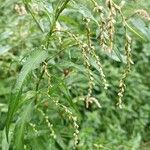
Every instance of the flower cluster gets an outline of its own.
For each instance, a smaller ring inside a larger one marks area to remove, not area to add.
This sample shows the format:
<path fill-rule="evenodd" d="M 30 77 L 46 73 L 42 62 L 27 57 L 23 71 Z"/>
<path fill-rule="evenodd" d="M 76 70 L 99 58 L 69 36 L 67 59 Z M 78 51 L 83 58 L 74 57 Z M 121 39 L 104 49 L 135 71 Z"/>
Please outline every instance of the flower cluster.
<path fill-rule="evenodd" d="M 125 81 L 125 80 L 127 77 L 129 73 L 131 68 L 131 64 L 133 64 L 131 54 L 131 37 L 126 33 L 125 37 L 126 37 L 125 49 L 126 59 L 126 66 L 123 73 L 122 77 L 119 83 L 119 91 L 118 95 L 119 97 L 117 105 L 120 107 L 118 108 L 122 108 L 123 107 L 122 100 L 123 94 L 125 91 L 126 86 Z"/>
<path fill-rule="evenodd" d="M 50 122 L 48 116 L 43 112 L 44 111 L 39 108 L 37 108 L 37 112 L 38 110 L 42 115 L 43 116 L 46 123 L 50 131 L 50 136 L 54 138 L 55 139 L 56 139 L 56 135 L 55 132 L 53 128 L 53 124 L 51 123 Z"/>
<path fill-rule="evenodd" d="M 78 138 L 79 130 L 79 126 L 77 122 L 77 117 L 73 115 L 73 114 L 66 106 L 62 104 L 57 100 L 54 100 L 53 98 L 53 101 L 57 107 L 58 105 L 62 110 L 63 108 L 63 110 L 66 114 L 69 120 L 71 120 L 73 122 L 74 132 L 73 134 L 74 138 L 74 147 L 76 147 L 79 141 L 79 136 Z"/>

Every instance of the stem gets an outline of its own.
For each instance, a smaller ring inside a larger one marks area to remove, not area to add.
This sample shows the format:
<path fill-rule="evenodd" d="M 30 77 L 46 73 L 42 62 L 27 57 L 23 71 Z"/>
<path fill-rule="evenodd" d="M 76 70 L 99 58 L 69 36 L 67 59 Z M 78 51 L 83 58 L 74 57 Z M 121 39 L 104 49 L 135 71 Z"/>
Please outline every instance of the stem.
<path fill-rule="evenodd" d="M 34 14 L 30 8 L 30 4 L 29 6 L 28 2 L 25 1 L 27 0 L 24 0 L 24 3 L 26 8 L 29 12 L 37 25 L 38 26 L 42 33 L 44 33 L 44 32 L 40 24 Z"/>
<path fill-rule="evenodd" d="M 65 8 L 67 4 L 68 4 L 70 0 L 64 0 L 66 1 L 62 0 L 63 1 L 65 1 L 61 4 L 63 5 L 60 5 L 58 4 L 57 8 L 56 8 L 53 21 L 49 32 L 47 35 L 47 41 L 46 39 L 47 45 L 46 43 L 46 48 L 50 47 L 49 46 L 50 41 L 49 40 L 52 34 L 57 21 L 60 15 Z"/>
<path fill-rule="evenodd" d="M 34 101 L 36 105 L 37 103 L 38 95 L 37 91 L 39 90 L 39 86 L 43 76 L 45 72 L 44 68 L 43 70 L 36 85 L 36 90 L 35 88 L 36 92 L 36 95 Z"/>

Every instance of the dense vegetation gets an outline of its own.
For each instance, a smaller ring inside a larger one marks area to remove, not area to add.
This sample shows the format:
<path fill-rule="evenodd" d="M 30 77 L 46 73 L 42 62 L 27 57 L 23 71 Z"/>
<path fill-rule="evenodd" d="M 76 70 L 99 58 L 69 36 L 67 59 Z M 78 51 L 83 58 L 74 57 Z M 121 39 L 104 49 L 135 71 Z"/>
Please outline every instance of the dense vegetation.
<path fill-rule="evenodd" d="M 146 0 L 128 0 L 124 1 L 120 0 L 50 0 L 0 0 L 0 104 L 0 149 L 5 150 L 69 150 L 73 149 L 84 150 L 149 150 L 150 144 L 150 62 L 150 13 L 148 9 L 150 8 L 150 1 Z"/>

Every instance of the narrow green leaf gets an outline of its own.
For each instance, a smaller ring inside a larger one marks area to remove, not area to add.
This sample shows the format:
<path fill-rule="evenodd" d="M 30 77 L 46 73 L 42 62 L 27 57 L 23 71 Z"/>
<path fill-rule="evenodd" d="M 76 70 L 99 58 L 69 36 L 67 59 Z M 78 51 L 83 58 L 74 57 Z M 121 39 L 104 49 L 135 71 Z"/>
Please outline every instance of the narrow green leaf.
<path fill-rule="evenodd" d="M 136 31 L 126 22 L 126 26 L 130 29 L 129 30 L 139 37 L 143 40 L 145 41 L 145 38 Z"/>
<path fill-rule="evenodd" d="M 5 130 L 3 130 L 2 135 L 2 144 L 1 142 L 2 146 L 2 150 L 9 150 L 9 144 L 6 137 L 6 133 Z"/>
<path fill-rule="evenodd" d="M 19 75 L 15 86 L 15 90 L 13 90 L 13 91 L 10 98 L 9 106 L 7 115 L 6 124 L 6 133 L 7 139 L 8 141 L 8 136 L 10 124 L 14 114 L 17 110 L 17 108 L 19 104 L 20 98 L 21 100 L 21 95 L 22 91 L 21 88 L 24 81 L 28 74 L 34 69 L 42 62 L 46 59 L 48 55 L 46 51 L 44 50 L 35 50 L 37 51 L 33 51 L 29 58 L 28 58 L 26 62 L 21 70 L 20 74 Z"/>
<path fill-rule="evenodd" d="M 25 64 L 23 66 L 23 68 L 22 68 L 17 80 L 15 87 L 15 90 L 19 90 L 21 87 L 25 79 L 29 73 L 30 72 L 36 68 L 38 68 L 36 67 L 46 59 L 48 55 L 46 51 L 44 50 L 36 50 L 36 52 L 35 50 L 27 60 Z"/>
<path fill-rule="evenodd" d="M 146 26 L 145 22 L 140 19 L 136 18 L 138 19 L 132 19 L 131 22 L 136 29 L 137 31 L 138 29 L 139 33 L 143 35 L 146 39 L 150 40 L 150 29 L 147 27 Z"/>
<path fill-rule="evenodd" d="M 15 149 L 18 150 L 22 150 L 24 149 L 23 145 L 24 147 L 24 132 L 26 124 L 30 121 L 31 117 L 31 112 L 32 114 L 33 107 L 32 103 L 28 103 L 30 104 L 25 105 L 22 111 L 21 110 L 20 118 L 18 120 L 15 130 Z"/>
<path fill-rule="evenodd" d="M 79 4 L 76 3 L 74 4 L 73 5 L 74 10 L 71 11 L 78 12 L 83 15 L 84 18 L 88 18 L 92 20 L 98 25 L 99 25 L 98 21 L 97 21 L 89 9 L 83 5 L 78 3 Z"/>
<path fill-rule="evenodd" d="M 17 107 L 18 107 L 19 101 L 21 97 L 22 90 L 18 90 L 20 91 L 17 93 L 12 93 L 10 97 L 9 106 L 7 115 L 6 124 L 6 134 L 7 140 L 8 142 L 8 137 L 10 124 L 13 117 L 14 113 L 15 112 Z"/>

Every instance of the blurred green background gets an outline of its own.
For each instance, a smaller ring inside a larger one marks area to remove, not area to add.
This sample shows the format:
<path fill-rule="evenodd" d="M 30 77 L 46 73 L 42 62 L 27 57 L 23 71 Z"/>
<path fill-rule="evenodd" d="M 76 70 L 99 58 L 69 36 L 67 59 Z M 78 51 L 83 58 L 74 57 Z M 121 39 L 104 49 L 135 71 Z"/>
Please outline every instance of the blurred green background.
<path fill-rule="evenodd" d="M 132 39 L 132 57 L 133 61 L 132 70 L 129 74 L 126 83 L 126 90 L 123 98 L 124 108 L 120 109 L 116 106 L 117 100 L 118 84 L 125 65 L 123 61 L 125 59 L 124 52 L 123 29 L 120 17 L 117 18 L 115 38 L 115 49 L 113 54 L 110 54 L 100 48 L 97 39 L 97 34 L 98 30 L 94 22 L 91 24 L 92 40 L 96 49 L 96 51 L 100 58 L 107 80 L 110 85 L 108 90 L 104 90 L 100 81 L 98 72 L 93 66 L 93 72 L 95 79 L 96 85 L 94 89 L 93 94 L 101 104 L 102 108 L 98 108 L 94 104 L 87 110 L 81 97 L 87 93 L 88 80 L 86 76 L 86 70 L 83 64 L 80 50 L 76 45 L 71 47 L 74 43 L 66 34 L 59 33 L 52 36 L 48 53 L 50 60 L 48 63 L 48 69 L 52 77 L 52 84 L 55 86 L 51 94 L 59 100 L 79 117 L 78 123 L 80 127 L 78 150 L 94 150 L 98 149 L 111 150 L 150 150 L 150 60 L 150 21 L 137 14 L 133 15 L 136 10 L 145 9 L 149 15 L 150 1 L 146 0 L 126 0 L 123 8 L 123 12 L 130 26 L 140 34 L 145 39 L 143 40 L 129 30 L 128 31 Z M 0 143 L 0 149 L 5 150 L 10 149 L 14 149 L 17 143 L 16 138 L 19 134 L 17 127 L 18 120 L 26 110 L 26 105 L 35 98 L 35 89 L 36 83 L 40 77 L 42 67 L 37 68 L 29 74 L 23 85 L 23 91 L 19 108 L 12 122 L 10 136 L 11 142 L 7 144 L 4 130 L 10 96 L 12 90 L 14 86 L 19 73 L 24 63 L 27 59 L 33 49 L 40 49 L 42 44 L 49 29 L 51 16 L 55 7 L 59 0 L 29 1 L 32 9 L 37 20 L 43 31 L 42 33 L 30 13 L 26 11 L 23 2 L 19 0 L 0 0 Z M 30 121 L 35 124 L 39 134 L 35 134 L 30 126 L 26 123 L 26 129 L 24 133 L 24 144 L 26 149 L 41 150 L 51 149 L 54 150 L 61 149 L 68 150 L 72 149 L 73 141 L 72 137 L 73 133 L 72 123 L 68 120 L 64 111 L 60 109 L 45 95 L 45 91 L 47 91 L 48 83 L 47 77 L 44 75 L 39 88 L 38 97 L 38 105 L 47 115 L 52 123 L 57 136 L 56 140 L 49 136 L 48 129 L 39 113 L 33 109 L 30 117 Z M 98 21 L 99 15 L 93 12 L 93 7 L 91 1 L 85 1 L 71 2 L 59 18 L 59 22 L 63 28 L 66 28 L 79 35 L 84 42 L 86 36 L 84 24 L 82 20 L 83 15 L 90 16 L 90 13 Z M 66 102 L 64 94 L 65 90 L 57 85 L 61 82 L 65 84 L 69 91 L 69 95 L 79 112 L 75 112 L 73 108 Z M 98 1 L 102 6 L 104 1 Z M 66 70 L 70 73 L 64 76 Z M 121 0 L 114 1 L 118 4 Z M 48 17 L 47 13 L 51 14 Z"/>

